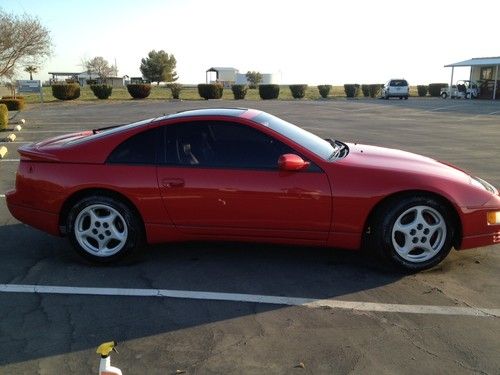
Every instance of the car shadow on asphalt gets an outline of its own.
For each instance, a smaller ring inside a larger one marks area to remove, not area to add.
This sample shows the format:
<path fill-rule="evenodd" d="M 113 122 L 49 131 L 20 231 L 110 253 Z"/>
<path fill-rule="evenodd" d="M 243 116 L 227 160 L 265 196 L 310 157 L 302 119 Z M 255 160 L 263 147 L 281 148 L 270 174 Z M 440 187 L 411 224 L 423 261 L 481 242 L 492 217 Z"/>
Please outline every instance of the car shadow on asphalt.
<path fill-rule="evenodd" d="M 115 265 L 103 266 L 90 265 L 73 252 L 67 240 L 51 236 L 21 224 L 0 226 L 0 255 L 3 261 L 0 265 L 0 283 L 86 287 L 146 288 L 299 297 L 316 299 L 333 298 L 351 300 L 354 294 L 394 283 L 402 276 L 381 270 L 372 260 L 359 252 L 322 248 L 233 243 L 191 243 L 158 245 L 144 248 L 141 253 L 128 260 Z M 14 364 L 94 348 L 102 341 L 113 339 L 120 341 L 132 340 L 285 308 L 279 305 L 166 298 L 0 293 L 0 365 Z"/>

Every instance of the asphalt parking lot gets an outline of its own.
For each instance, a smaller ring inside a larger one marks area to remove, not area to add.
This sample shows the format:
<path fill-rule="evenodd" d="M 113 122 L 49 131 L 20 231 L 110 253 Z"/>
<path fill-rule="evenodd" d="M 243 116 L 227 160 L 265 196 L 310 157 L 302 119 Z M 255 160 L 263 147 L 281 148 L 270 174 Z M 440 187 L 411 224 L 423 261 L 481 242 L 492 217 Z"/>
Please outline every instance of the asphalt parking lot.
<path fill-rule="evenodd" d="M 407 150 L 450 162 L 500 187 L 500 102 L 411 98 L 407 101 L 393 100 L 261 101 L 145 101 L 62 103 L 29 106 L 22 115 L 27 122 L 14 143 L 7 143 L 8 154 L 0 165 L 0 374 L 29 373 L 97 373 L 99 358 L 94 349 L 103 341 L 118 340 L 120 353 L 112 355 L 112 363 L 126 374 L 176 374 L 313 374 L 378 373 L 500 374 L 500 245 L 452 253 L 444 262 L 432 270 L 407 276 L 384 271 L 358 253 L 334 249 L 226 243 L 169 244 L 147 248 L 140 256 L 115 266 L 97 267 L 85 263 L 74 253 L 66 239 L 53 237 L 19 223 L 8 212 L 3 194 L 13 187 L 18 160 L 16 150 L 21 144 L 68 132 L 129 122 L 191 108 L 243 106 L 265 110 L 322 136 Z M 52 293 L 57 289 L 40 289 L 38 293 L 8 292 L 6 285 L 36 285 L 40 287 L 68 287 L 63 294 Z M 131 290 L 155 296 L 118 295 Z M 174 299 L 171 291 L 180 291 Z"/>

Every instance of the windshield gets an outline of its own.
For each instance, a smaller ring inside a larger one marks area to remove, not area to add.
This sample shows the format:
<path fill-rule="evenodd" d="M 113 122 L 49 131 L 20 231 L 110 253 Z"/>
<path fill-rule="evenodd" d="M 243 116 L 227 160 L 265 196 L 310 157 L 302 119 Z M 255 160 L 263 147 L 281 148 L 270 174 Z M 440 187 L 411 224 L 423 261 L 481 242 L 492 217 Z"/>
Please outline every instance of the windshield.
<path fill-rule="evenodd" d="M 279 133 L 287 138 L 309 150 L 318 156 L 326 160 L 330 159 L 335 152 L 335 149 L 331 143 L 299 127 L 279 118 L 267 113 L 262 113 L 252 119 L 257 122 Z"/>

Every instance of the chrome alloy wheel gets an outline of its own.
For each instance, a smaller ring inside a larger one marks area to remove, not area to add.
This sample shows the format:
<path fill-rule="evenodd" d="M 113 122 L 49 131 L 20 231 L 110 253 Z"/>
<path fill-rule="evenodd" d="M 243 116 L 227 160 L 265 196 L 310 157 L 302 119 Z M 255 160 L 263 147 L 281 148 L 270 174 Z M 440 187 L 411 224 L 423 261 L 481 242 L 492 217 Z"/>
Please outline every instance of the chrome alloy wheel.
<path fill-rule="evenodd" d="M 102 204 L 88 205 L 80 212 L 76 218 L 74 228 L 75 238 L 83 249 L 94 256 L 103 257 L 108 257 L 117 253 L 125 246 L 128 236 L 128 230 L 126 222 L 122 215 L 115 209 L 107 205 Z"/>
<path fill-rule="evenodd" d="M 400 257 L 407 261 L 417 263 L 426 261 L 432 258 L 440 252 L 445 244 L 447 235 L 447 228 L 446 223 L 442 215 L 435 209 L 431 207 L 422 205 L 409 208 L 397 217 L 392 229 L 392 243 L 396 251 Z"/>

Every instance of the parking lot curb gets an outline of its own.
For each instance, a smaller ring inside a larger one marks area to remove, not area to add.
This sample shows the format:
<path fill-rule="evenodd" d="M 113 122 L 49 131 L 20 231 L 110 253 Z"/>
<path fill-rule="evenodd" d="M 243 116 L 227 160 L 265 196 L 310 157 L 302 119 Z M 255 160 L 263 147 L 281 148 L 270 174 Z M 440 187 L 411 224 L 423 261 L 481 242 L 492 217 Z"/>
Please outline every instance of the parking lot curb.
<path fill-rule="evenodd" d="M 8 151 L 6 147 L 4 146 L 0 146 L 0 159 L 3 159 L 7 153 Z"/>

